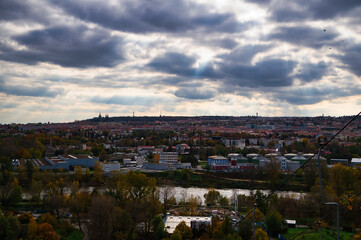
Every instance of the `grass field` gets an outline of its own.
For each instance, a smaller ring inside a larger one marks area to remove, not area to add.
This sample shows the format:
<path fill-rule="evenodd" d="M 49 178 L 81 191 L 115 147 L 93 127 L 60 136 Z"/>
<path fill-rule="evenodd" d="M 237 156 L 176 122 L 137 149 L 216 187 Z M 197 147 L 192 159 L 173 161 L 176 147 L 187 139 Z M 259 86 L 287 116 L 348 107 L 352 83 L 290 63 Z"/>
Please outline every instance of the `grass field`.
<path fill-rule="evenodd" d="M 299 228 L 290 228 L 287 233 L 282 235 L 287 239 L 304 240 L 317 240 L 321 239 L 321 235 L 320 231 L 316 232 L 310 229 L 310 230 Z M 323 240 L 332 240 L 337 239 L 337 230 L 325 229 L 323 231 Z M 340 240 L 348 240 L 353 238 L 354 233 L 344 232 L 345 231 L 340 231 Z"/>

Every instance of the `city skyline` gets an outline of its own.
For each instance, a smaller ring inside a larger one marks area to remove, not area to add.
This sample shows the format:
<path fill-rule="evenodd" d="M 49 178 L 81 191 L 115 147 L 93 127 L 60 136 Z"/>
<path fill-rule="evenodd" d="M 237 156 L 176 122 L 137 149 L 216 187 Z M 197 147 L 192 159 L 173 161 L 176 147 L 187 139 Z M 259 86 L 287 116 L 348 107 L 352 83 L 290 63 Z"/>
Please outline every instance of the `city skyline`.
<path fill-rule="evenodd" d="M 194 116 L 209 115 L 242 116 L 252 115 L 269 116 L 333 116 L 354 115 L 358 113 L 361 105 L 361 31 L 360 24 L 361 3 L 357 1 L 335 1 L 317 0 L 306 4 L 301 1 L 268 0 L 246 1 L 194 1 L 176 0 L 164 2 L 159 0 L 145 1 L 59 1 L 50 0 L 36 1 L 4 0 L 0 5 L 0 123 L 53 122 L 67 122 L 92 118 L 100 113 L 112 116 L 130 116 L 135 112 L 136 116 Z"/>

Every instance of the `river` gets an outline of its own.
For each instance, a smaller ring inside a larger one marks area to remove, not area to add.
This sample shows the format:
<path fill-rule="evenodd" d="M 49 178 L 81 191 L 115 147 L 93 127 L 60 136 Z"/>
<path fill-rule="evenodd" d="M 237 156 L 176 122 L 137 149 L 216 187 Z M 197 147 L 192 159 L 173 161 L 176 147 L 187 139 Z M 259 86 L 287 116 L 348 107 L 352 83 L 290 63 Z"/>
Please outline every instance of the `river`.
<path fill-rule="evenodd" d="M 178 203 L 181 199 L 182 200 L 190 198 L 191 196 L 196 197 L 200 199 L 202 205 L 206 204 L 205 203 L 204 198 L 204 194 L 208 193 L 209 189 L 205 188 L 199 188 L 191 187 L 187 188 L 179 187 L 174 187 L 173 190 L 174 196 Z M 235 193 L 244 195 L 248 196 L 255 193 L 257 190 L 241 189 L 214 189 L 219 191 L 222 196 L 226 197 L 231 200 L 234 196 Z M 298 199 L 302 196 L 306 194 L 304 193 L 288 191 L 280 191 L 275 193 L 279 196 L 289 196 Z M 106 191 L 105 187 L 96 188 L 94 187 L 81 187 L 79 191 L 86 191 L 91 192 L 95 189 L 101 193 Z M 30 194 L 24 191 L 23 198 L 26 199 L 31 199 Z M 265 194 L 269 194 L 271 190 L 259 190 Z M 64 191 L 65 193 L 70 194 L 70 188 L 65 188 Z M 164 187 L 159 187 L 160 193 Z M 40 193 L 43 197 L 44 192 Z M 162 201 L 162 196 L 160 196 L 160 200 Z"/>
<path fill-rule="evenodd" d="M 209 189 L 203 188 L 197 188 L 191 187 L 187 188 L 179 187 L 174 187 L 174 196 L 178 202 L 183 199 L 185 198 L 187 199 L 193 195 L 193 197 L 199 197 L 201 200 L 203 205 L 205 204 L 204 199 L 204 194 L 208 193 Z M 235 193 L 244 195 L 249 196 L 253 193 L 253 194 L 256 193 L 256 190 L 242 189 L 214 189 L 218 191 L 219 191 L 221 195 L 228 198 L 228 199 L 232 199 L 233 198 Z M 306 194 L 304 193 L 288 191 L 278 191 L 280 192 L 276 192 L 279 197 L 282 196 L 289 196 L 293 198 L 299 199 L 302 196 Z M 265 194 L 269 194 L 271 190 L 260 190 L 261 192 Z M 160 191 L 164 187 L 159 187 Z"/>

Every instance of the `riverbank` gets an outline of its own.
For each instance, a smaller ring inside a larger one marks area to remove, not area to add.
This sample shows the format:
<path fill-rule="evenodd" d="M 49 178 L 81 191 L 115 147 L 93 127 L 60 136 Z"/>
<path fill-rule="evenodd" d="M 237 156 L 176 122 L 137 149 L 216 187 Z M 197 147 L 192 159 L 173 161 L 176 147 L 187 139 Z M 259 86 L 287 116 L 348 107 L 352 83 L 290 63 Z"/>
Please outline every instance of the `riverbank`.
<path fill-rule="evenodd" d="M 177 171 L 151 172 L 143 172 L 149 177 L 155 177 L 160 185 L 164 182 L 171 182 L 175 186 L 187 188 L 189 187 L 204 188 L 231 189 L 246 189 L 253 190 L 257 189 L 264 190 L 269 190 L 275 187 L 268 181 L 261 180 L 257 179 L 247 179 L 237 178 L 237 174 L 228 174 L 215 172 L 183 171 L 175 170 Z M 302 183 L 302 179 L 295 179 L 281 186 L 278 190 L 281 191 L 306 192 L 310 190 L 306 185 Z M 281 176 L 279 180 L 275 185 L 278 186 L 284 178 L 288 176 Z"/>

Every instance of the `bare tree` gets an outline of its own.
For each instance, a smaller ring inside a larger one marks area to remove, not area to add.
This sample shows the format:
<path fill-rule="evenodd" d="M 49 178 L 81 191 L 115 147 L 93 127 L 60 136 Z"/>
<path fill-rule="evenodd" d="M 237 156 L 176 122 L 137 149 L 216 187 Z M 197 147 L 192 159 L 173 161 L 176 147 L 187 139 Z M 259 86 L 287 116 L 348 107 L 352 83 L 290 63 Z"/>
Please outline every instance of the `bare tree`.
<path fill-rule="evenodd" d="M 186 202 L 187 198 L 187 189 L 185 189 L 181 191 L 182 201 L 184 204 Z"/>
<path fill-rule="evenodd" d="M 173 185 L 171 181 L 167 180 L 166 182 L 165 180 L 163 187 L 160 188 L 160 194 L 163 201 L 163 210 L 164 214 L 166 214 L 168 207 L 169 209 L 169 204 L 172 198 L 174 198 L 175 192 L 174 186 Z"/>

